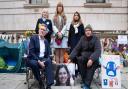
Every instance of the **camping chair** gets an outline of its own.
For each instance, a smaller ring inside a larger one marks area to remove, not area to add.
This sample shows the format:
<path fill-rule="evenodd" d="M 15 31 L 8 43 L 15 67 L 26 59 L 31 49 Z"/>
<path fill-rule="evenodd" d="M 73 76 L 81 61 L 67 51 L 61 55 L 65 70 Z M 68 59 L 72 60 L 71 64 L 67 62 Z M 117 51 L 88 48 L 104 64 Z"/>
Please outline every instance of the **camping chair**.
<path fill-rule="evenodd" d="M 101 56 L 99 59 L 99 63 L 98 67 L 95 71 L 94 75 L 94 79 L 93 79 L 95 83 L 98 83 L 96 84 L 101 85 L 101 63 L 103 59 L 102 58 Z"/>
<path fill-rule="evenodd" d="M 33 83 L 29 83 L 31 82 L 31 79 L 35 79 L 33 75 L 32 69 L 31 68 L 27 66 L 27 59 L 28 61 L 27 57 L 23 57 L 23 58 L 26 68 L 25 67 L 26 71 L 25 69 L 26 75 L 26 82 L 23 84 L 27 84 L 28 89 L 31 89 L 32 85 L 36 82 Z M 45 67 L 44 69 L 40 69 L 41 76 L 44 86 L 46 83 L 45 71 Z"/>

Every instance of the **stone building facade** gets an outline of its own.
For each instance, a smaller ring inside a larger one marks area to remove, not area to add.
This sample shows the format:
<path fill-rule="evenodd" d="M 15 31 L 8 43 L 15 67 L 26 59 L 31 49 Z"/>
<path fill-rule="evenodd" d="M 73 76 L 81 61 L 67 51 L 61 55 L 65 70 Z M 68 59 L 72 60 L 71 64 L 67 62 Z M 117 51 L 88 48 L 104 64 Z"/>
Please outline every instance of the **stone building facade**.
<path fill-rule="evenodd" d="M 0 0 L 0 32 L 6 31 L 7 32 L 12 32 L 17 31 L 15 32 L 20 32 L 24 31 L 28 29 L 34 30 L 36 25 L 36 22 L 39 17 L 41 17 L 41 12 L 42 8 L 48 8 L 49 14 L 50 12 L 49 18 L 52 19 L 54 19 L 53 18 L 56 8 L 57 3 L 61 1 L 64 5 L 65 13 L 67 17 L 68 21 L 68 23 L 70 23 L 72 19 L 73 13 L 76 11 L 80 12 L 81 16 L 85 26 L 88 24 L 91 24 L 95 31 L 128 31 L 128 0 Z"/>

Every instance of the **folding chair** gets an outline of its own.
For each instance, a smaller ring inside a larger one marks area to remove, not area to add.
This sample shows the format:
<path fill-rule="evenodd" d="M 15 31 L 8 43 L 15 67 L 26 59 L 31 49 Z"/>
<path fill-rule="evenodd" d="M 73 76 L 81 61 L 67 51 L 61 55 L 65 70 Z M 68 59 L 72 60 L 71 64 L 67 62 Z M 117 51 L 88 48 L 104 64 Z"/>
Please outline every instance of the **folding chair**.
<path fill-rule="evenodd" d="M 25 69 L 26 75 L 26 82 L 23 84 L 27 84 L 28 89 L 31 89 L 33 82 L 31 85 L 30 81 L 31 79 L 35 79 L 33 75 L 32 69 L 31 68 L 27 66 L 27 59 L 28 61 L 27 57 L 23 57 L 23 58 L 26 68 L 25 67 L 26 71 Z M 45 67 L 44 69 L 40 69 L 41 77 L 45 88 L 46 82 L 45 71 Z"/>

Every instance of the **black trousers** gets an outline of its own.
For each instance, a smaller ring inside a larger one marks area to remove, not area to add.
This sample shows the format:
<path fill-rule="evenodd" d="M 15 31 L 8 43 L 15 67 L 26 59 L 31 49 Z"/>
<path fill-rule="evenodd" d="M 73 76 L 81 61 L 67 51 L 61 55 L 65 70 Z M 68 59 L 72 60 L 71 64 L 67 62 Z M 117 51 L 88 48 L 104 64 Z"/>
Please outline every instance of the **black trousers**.
<path fill-rule="evenodd" d="M 77 59 L 78 64 L 80 73 L 82 78 L 83 83 L 87 85 L 89 88 L 91 84 L 91 82 L 92 82 L 95 71 L 96 70 L 98 65 L 96 64 L 99 64 L 94 62 L 92 66 L 88 68 L 87 65 L 87 63 L 88 59 L 78 58 L 80 59 Z"/>

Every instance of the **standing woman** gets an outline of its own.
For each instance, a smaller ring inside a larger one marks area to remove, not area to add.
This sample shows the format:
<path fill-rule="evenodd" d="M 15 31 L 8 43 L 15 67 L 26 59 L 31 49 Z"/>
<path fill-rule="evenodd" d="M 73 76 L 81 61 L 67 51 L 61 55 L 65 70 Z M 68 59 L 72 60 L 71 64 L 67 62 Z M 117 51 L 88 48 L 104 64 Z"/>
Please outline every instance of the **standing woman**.
<path fill-rule="evenodd" d="M 47 9 L 45 7 L 42 11 L 42 17 L 37 20 L 36 29 L 35 27 L 35 31 L 38 35 L 39 31 L 39 25 L 41 24 L 45 24 L 47 26 L 48 30 L 48 32 L 45 37 L 49 43 L 50 45 L 51 40 L 51 36 L 53 32 L 52 23 L 52 21 L 48 18 L 49 14 Z"/>
<path fill-rule="evenodd" d="M 82 35 L 83 37 L 84 33 L 84 26 L 81 20 L 81 18 L 80 14 L 76 11 L 74 14 L 72 22 L 70 26 L 68 40 L 68 45 L 71 49 L 70 48 L 70 53 L 73 49 L 73 47 L 74 49 L 80 39 Z"/>
<path fill-rule="evenodd" d="M 68 40 L 68 45 L 70 49 L 70 54 L 72 51 L 74 47 L 75 49 L 75 47 L 79 41 L 82 35 L 83 37 L 84 33 L 84 26 L 81 20 L 81 16 L 80 16 L 79 12 L 76 11 L 73 16 L 73 18 L 72 22 L 70 26 Z M 78 69 L 75 70 L 75 76 L 77 77 L 79 69 L 79 65 L 78 65 Z M 76 68 L 78 63 L 77 62 L 77 61 L 74 61 L 76 65 L 75 64 Z"/>
<path fill-rule="evenodd" d="M 56 8 L 56 12 L 54 17 L 53 20 L 53 27 L 54 37 L 55 35 L 54 39 L 53 46 L 55 49 L 55 57 L 56 63 L 63 63 L 64 60 L 63 57 L 65 50 L 66 47 L 67 49 L 67 42 L 68 38 L 67 40 L 64 33 L 66 32 L 62 30 L 66 23 L 66 17 L 64 13 L 64 8 L 62 3 L 58 3 Z"/>

